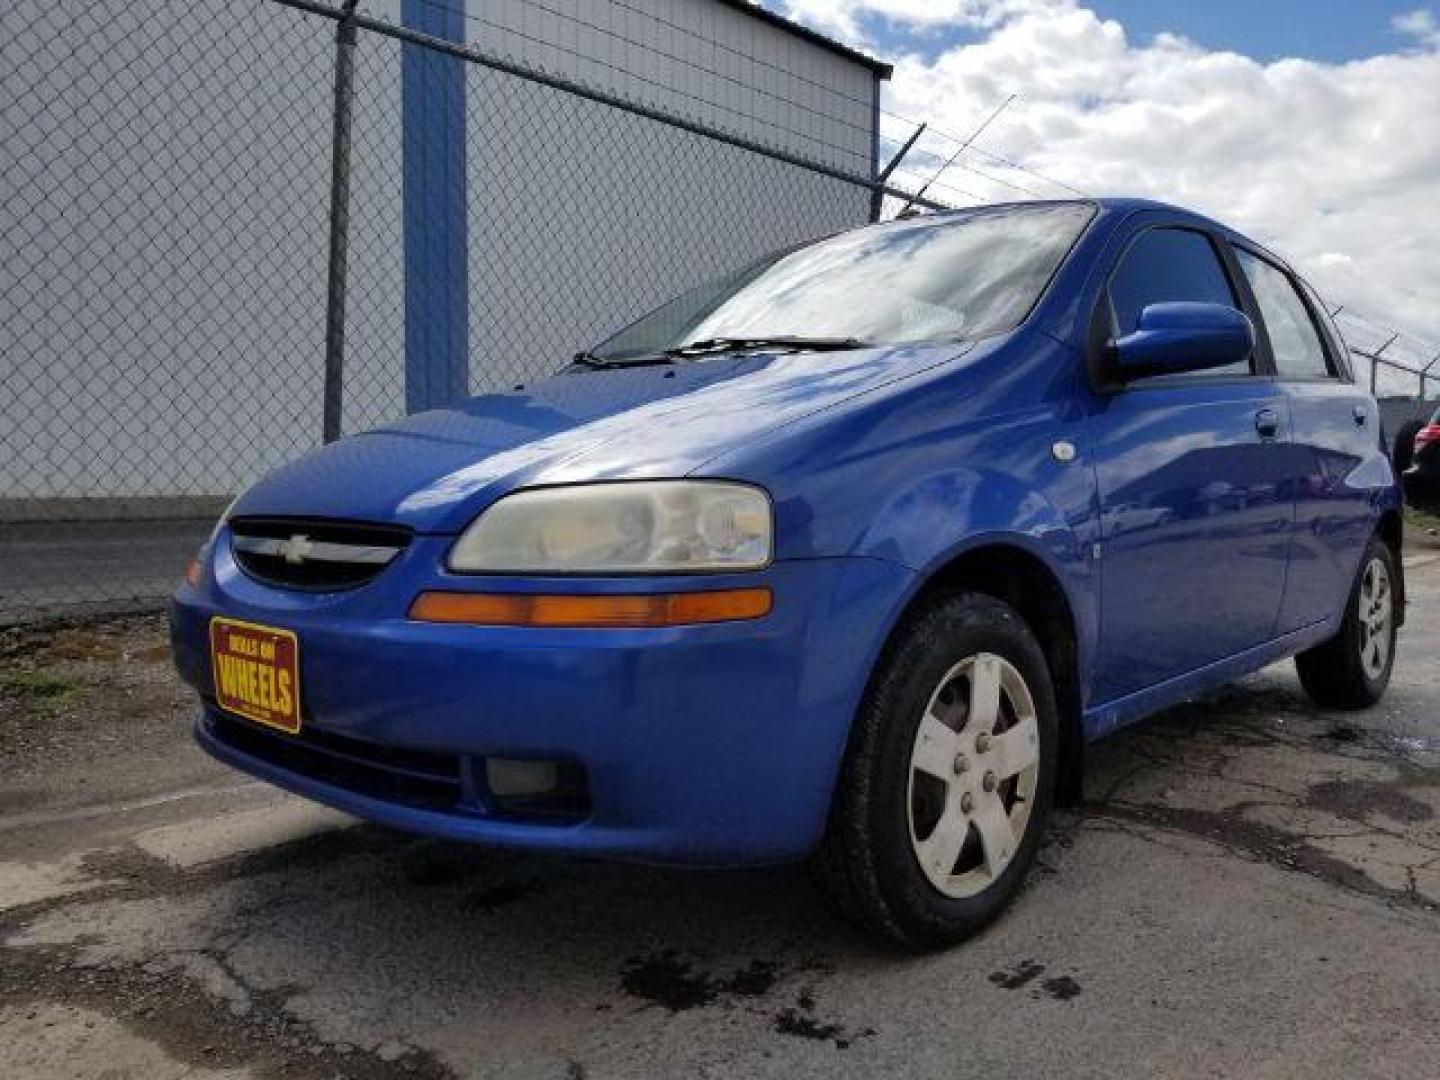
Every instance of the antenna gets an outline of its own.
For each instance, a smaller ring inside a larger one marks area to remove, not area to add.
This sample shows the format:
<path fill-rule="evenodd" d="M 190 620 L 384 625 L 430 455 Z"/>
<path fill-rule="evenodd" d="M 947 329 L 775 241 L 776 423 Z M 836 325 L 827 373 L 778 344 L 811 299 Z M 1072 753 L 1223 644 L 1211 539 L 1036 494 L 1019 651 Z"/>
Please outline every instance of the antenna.
<path fill-rule="evenodd" d="M 961 155 L 998 116 L 1017 98 L 1018 94 L 1012 94 L 995 109 L 961 144 L 951 157 L 925 183 L 916 193 L 910 196 L 896 217 L 906 214 L 917 200 L 923 197 L 930 187 Z"/>

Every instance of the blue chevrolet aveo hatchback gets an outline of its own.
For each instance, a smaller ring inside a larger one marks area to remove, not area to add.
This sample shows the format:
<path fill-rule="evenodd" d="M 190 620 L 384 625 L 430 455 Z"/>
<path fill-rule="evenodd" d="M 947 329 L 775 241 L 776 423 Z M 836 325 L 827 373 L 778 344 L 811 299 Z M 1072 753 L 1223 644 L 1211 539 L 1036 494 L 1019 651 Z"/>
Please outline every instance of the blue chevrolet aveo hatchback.
<path fill-rule="evenodd" d="M 532 387 L 479 397 L 335 443 L 264 478 L 229 509 L 174 599 L 173 636 L 178 668 L 204 699 L 195 736 L 216 758 L 305 796 L 401 829 L 490 844 L 712 866 L 809 859 L 824 892 L 854 921 L 915 949 L 953 943 L 994 917 L 1022 883 L 1054 800 L 1078 797 L 1083 744 L 1140 717 L 1293 653 L 1306 690 L 1322 705 L 1356 708 L 1376 701 L 1388 683 L 1403 603 L 1400 502 L 1373 399 L 1354 385 L 1338 333 L 1314 293 L 1277 256 L 1221 225 L 1182 210 L 1133 200 L 998 206 L 875 225 L 785 250 L 674 299 Z"/>

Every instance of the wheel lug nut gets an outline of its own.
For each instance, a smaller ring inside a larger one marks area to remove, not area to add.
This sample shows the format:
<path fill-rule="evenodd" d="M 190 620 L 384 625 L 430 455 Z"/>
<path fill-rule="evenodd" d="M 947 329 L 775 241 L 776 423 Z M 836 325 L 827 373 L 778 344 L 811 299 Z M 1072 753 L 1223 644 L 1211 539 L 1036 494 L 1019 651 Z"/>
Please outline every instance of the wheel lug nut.
<path fill-rule="evenodd" d="M 964 774 L 969 768 L 969 763 L 967 758 L 962 754 L 957 754 L 953 763 L 953 770 L 956 775 Z"/>
<path fill-rule="evenodd" d="M 987 792 L 991 792 L 995 791 L 998 783 L 996 776 L 994 772 L 987 772 L 984 776 L 982 783 L 983 789 Z"/>
<path fill-rule="evenodd" d="M 982 733 L 976 737 L 975 746 L 977 752 L 982 753 L 988 751 L 991 743 L 991 736 L 987 733 Z"/>
<path fill-rule="evenodd" d="M 962 812 L 968 814 L 973 810 L 973 797 L 968 791 L 961 796 L 960 805 Z"/>

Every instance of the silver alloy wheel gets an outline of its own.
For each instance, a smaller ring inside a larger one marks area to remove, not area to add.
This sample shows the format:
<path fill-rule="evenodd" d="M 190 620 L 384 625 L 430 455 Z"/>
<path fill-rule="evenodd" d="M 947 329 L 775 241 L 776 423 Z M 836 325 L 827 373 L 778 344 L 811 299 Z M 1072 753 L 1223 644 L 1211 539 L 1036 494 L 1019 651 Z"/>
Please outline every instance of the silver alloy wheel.
<path fill-rule="evenodd" d="M 1365 566 L 1358 598 L 1359 644 L 1361 665 L 1369 679 L 1379 678 L 1384 671 L 1392 645 L 1393 613 L 1390 578 L 1383 559 L 1374 558 Z"/>
<path fill-rule="evenodd" d="M 907 793 L 907 816 L 913 852 L 929 882 L 946 896 L 960 898 L 977 895 L 994 882 L 1013 859 L 1025 835 L 1038 780 L 1040 744 L 1037 718 L 1032 696 L 1020 672 L 1002 656 L 979 652 L 952 667 L 936 686 L 916 733 L 911 755 Z"/>

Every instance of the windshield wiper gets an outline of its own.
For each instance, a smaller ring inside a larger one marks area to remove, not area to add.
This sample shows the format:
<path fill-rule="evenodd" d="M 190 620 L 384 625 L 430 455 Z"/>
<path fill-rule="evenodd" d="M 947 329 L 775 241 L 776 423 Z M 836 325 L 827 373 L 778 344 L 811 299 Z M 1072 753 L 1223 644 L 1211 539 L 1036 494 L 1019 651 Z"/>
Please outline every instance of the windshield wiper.
<path fill-rule="evenodd" d="M 871 347 L 870 343 L 854 337 L 809 337 L 793 335 L 773 335 L 752 337 L 717 337 L 695 341 L 667 350 L 665 355 L 673 357 L 687 357 L 719 354 L 775 348 L 779 349 L 815 351 L 839 351 Z"/>
<path fill-rule="evenodd" d="M 664 353 L 644 354 L 631 357 L 620 357 L 610 358 L 599 355 L 589 350 L 582 350 L 572 355 L 572 366 L 588 368 L 594 370 L 605 370 L 626 367 L 652 365 L 670 365 L 676 363 L 676 357 Z"/>
<path fill-rule="evenodd" d="M 750 337 L 720 337 L 698 340 L 660 352 L 606 357 L 585 349 L 572 355 L 572 366 L 596 370 L 653 365 L 670 365 L 686 359 L 768 349 L 782 349 L 790 351 L 839 351 L 871 347 L 871 343 L 852 337 L 810 337 L 790 335 Z"/>

